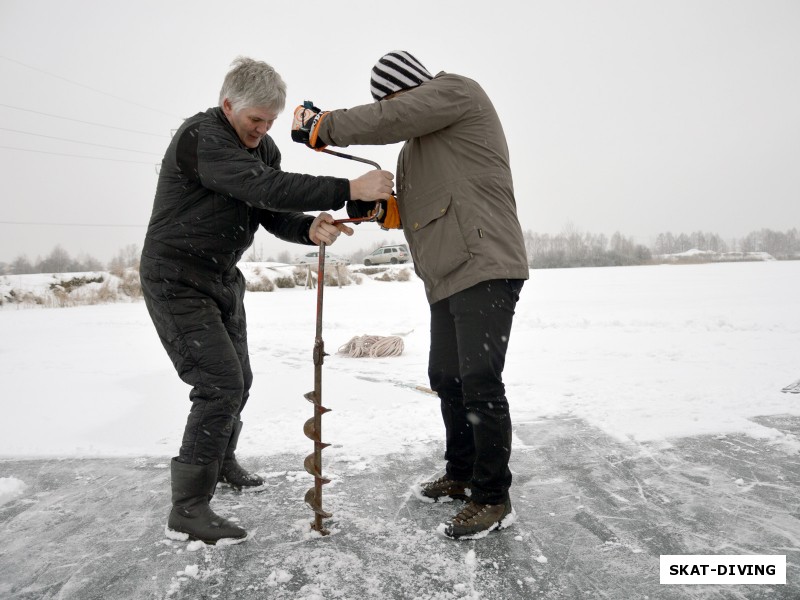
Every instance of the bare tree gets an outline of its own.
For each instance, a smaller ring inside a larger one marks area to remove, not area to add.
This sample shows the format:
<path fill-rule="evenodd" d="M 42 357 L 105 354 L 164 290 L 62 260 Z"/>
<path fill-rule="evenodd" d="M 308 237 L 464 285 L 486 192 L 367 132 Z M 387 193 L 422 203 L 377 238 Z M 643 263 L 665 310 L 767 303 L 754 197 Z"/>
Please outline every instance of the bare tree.
<path fill-rule="evenodd" d="M 70 271 L 71 263 L 72 261 L 67 251 L 59 245 L 57 245 L 46 258 L 37 265 L 38 272 L 43 273 L 61 273 Z"/>
<path fill-rule="evenodd" d="M 23 255 L 18 255 L 10 265 L 10 269 L 12 274 L 29 274 L 35 272 L 34 266 L 30 261 L 27 256 Z"/>
<path fill-rule="evenodd" d="M 108 266 L 109 271 L 119 276 L 127 269 L 133 267 L 138 269 L 140 254 L 137 245 L 133 244 L 126 246 L 119 251 L 116 257 L 111 260 Z"/>

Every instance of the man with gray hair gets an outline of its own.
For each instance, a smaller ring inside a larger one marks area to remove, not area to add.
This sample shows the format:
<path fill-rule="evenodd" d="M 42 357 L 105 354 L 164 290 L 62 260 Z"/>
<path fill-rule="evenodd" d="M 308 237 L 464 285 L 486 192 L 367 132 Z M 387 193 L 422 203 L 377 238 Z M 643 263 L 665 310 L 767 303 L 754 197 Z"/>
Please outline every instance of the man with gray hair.
<path fill-rule="evenodd" d="M 193 539 L 208 543 L 245 541 L 247 534 L 243 528 L 215 514 L 209 505 L 219 481 L 239 490 L 256 489 L 265 484 L 261 478 L 245 470 L 237 461 L 235 451 L 242 426 L 241 413 L 247 401 L 253 376 L 249 361 L 244 304 L 245 280 L 237 265 L 260 225 L 280 239 L 301 244 L 332 244 L 342 232 L 351 236 L 353 231 L 323 211 L 315 218 L 302 212 L 336 210 L 355 200 L 386 200 L 392 192 L 392 174 L 375 169 L 353 180 L 283 172 L 280 167 L 281 154 L 268 132 L 285 105 L 286 84 L 269 64 L 240 56 L 224 79 L 218 105 L 187 119 L 176 132 L 164 156 L 141 259 L 140 274 L 145 303 L 161 341 L 182 380 L 191 386 L 190 399 L 192 403 L 178 455 L 171 460 L 172 504 L 165 534 L 174 539 Z"/>

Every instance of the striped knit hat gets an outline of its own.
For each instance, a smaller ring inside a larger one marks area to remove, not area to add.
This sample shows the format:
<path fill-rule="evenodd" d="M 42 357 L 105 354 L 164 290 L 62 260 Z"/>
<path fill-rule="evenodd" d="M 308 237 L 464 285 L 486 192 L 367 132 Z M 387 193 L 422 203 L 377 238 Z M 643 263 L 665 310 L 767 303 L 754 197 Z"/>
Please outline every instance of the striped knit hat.
<path fill-rule="evenodd" d="M 371 73 L 370 87 L 373 98 L 378 101 L 395 92 L 415 87 L 434 78 L 417 59 L 406 51 L 393 51 L 383 56 L 374 66 Z"/>

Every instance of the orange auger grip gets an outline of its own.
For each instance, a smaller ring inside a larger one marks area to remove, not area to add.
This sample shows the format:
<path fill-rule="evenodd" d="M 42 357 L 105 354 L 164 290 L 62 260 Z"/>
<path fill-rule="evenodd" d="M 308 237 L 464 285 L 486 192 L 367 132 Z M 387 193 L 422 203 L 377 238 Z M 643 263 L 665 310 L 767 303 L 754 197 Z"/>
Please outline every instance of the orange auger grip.
<path fill-rule="evenodd" d="M 386 202 L 385 215 L 381 223 L 381 227 L 386 230 L 393 229 L 398 229 L 402 228 L 401 220 L 396 199 L 393 194 Z"/>

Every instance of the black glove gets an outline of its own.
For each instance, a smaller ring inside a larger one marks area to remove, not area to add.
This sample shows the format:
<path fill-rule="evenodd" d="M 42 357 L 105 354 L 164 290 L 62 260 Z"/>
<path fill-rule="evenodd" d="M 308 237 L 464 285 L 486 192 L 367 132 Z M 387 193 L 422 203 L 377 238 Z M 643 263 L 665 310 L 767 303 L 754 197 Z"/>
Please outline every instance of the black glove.
<path fill-rule="evenodd" d="M 318 127 L 322 119 L 327 113 L 327 111 L 322 111 L 310 101 L 305 101 L 303 105 L 298 106 L 294 111 L 294 115 L 291 134 L 292 140 L 299 143 L 303 143 L 314 149 L 321 149 L 325 147 L 325 143 L 318 139 Z"/>
<path fill-rule="evenodd" d="M 348 200 L 346 203 L 346 209 L 347 213 L 350 218 L 357 218 L 359 219 L 369 217 L 376 207 L 376 202 L 372 201 L 352 200 Z"/>

